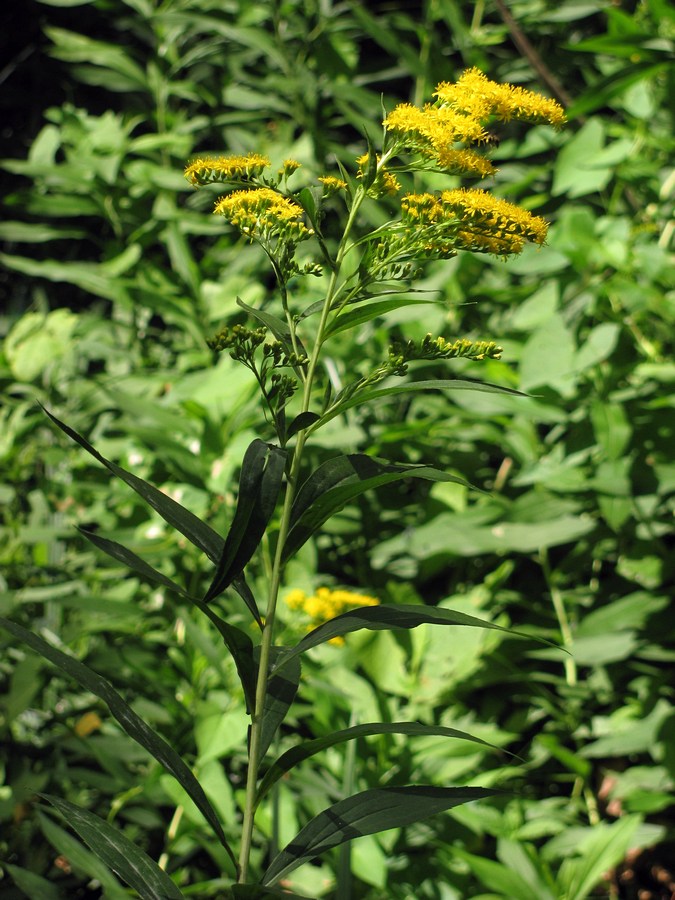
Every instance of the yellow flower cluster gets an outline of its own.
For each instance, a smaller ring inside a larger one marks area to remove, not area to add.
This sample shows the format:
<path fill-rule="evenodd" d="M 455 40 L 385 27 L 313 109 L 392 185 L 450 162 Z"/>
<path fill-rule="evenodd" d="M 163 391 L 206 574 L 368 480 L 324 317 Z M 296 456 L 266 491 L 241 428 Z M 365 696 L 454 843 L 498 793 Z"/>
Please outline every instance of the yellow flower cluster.
<path fill-rule="evenodd" d="M 533 215 L 523 208 L 478 189 L 456 189 L 443 191 L 440 195 L 424 194 L 409 194 L 402 198 L 402 221 L 405 226 L 439 226 L 427 229 L 428 245 L 426 251 L 446 252 L 449 246 L 455 250 L 464 249 L 504 256 L 520 253 L 527 241 L 541 245 L 545 241 L 548 225 L 544 219 Z"/>
<path fill-rule="evenodd" d="M 259 188 L 232 192 L 219 199 L 214 207 L 214 213 L 222 215 L 249 237 L 258 236 L 265 239 L 275 234 L 285 240 L 297 242 L 308 238 L 312 233 L 302 222 L 303 208 L 271 188 Z"/>
<path fill-rule="evenodd" d="M 456 83 L 441 82 L 433 95 L 446 107 L 480 121 L 485 121 L 492 115 L 503 121 L 516 120 L 547 123 L 559 129 L 566 121 L 563 108 L 555 101 L 521 87 L 493 82 L 486 75 L 475 67 L 464 72 Z"/>
<path fill-rule="evenodd" d="M 291 590 L 285 598 L 285 602 L 289 608 L 302 611 L 312 619 L 308 629 L 309 630 L 334 618 L 352 607 L 379 605 L 379 600 L 371 596 L 345 590 L 331 590 L 325 587 L 321 587 L 316 590 L 315 594 L 308 596 L 304 591 L 297 589 Z M 340 637 L 335 637 L 329 641 L 336 645 L 343 645 L 344 639 Z"/>
<path fill-rule="evenodd" d="M 496 171 L 491 162 L 477 150 L 457 147 L 458 144 L 479 145 L 488 143 L 490 137 L 484 126 L 493 116 L 503 121 L 517 119 L 533 122 L 547 122 L 559 128 L 565 121 L 564 110 L 556 102 L 520 87 L 493 82 L 476 68 L 465 71 L 456 84 L 440 83 L 435 92 L 436 102 L 420 108 L 408 103 L 399 104 L 384 120 L 385 129 L 398 140 L 401 146 L 419 152 L 422 156 L 432 159 L 439 168 L 449 173 L 484 177 Z"/>
<path fill-rule="evenodd" d="M 184 175 L 195 187 L 216 182 L 239 181 L 249 181 L 260 176 L 265 169 L 271 165 L 268 157 L 255 153 L 251 153 L 243 156 L 234 156 L 211 158 L 198 158 L 186 167 Z"/>

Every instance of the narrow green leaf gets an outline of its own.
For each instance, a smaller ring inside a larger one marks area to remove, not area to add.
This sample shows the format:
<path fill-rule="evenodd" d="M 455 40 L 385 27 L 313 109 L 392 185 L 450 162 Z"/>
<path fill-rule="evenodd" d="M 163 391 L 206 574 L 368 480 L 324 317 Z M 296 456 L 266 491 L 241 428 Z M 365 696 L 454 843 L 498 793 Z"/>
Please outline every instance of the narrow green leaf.
<path fill-rule="evenodd" d="M 295 417 L 288 427 L 287 432 L 287 438 L 291 437 L 299 431 L 307 428 L 311 425 L 318 421 L 320 417 L 317 413 L 306 411 Z"/>
<path fill-rule="evenodd" d="M 201 600 L 190 595 L 176 583 L 155 569 L 123 545 L 92 532 L 80 528 L 79 531 L 98 548 L 138 573 L 143 577 L 160 584 L 184 597 L 208 617 L 218 630 L 234 660 L 249 710 L 254 708 L 255 688 L 257 677 L 257 671 L 253 658 L 253 643 L 246 633 L 226 622 Z"/>
<path fill-rule="evenodd" d="M 434 380 L 417 381 L 389 387 L 359 391 L 346 397 L 342 400 L 337 397 L 334 405 L 323 414 L 317 428 L 322 426 L 336 416 L 350 408 L 389 396 L 428 390 L 441 390 L 445 391 L 464 390 L 492 393 L 504 393 L 524 397 L 529 395 L 512 389 L 485 382 L 476 382 L 457 379 L 440 379 Z"/>
<path fill-rule="evenodd" d="M 263 715 L 260 755 L 261 760 L 267 751 L 297 694 L 301 673 L 300 659 L 296 658 L 292 663 L 274 674 L 269 679 Z M 282 648 L 274 647 L 272 661 L 282 652 Z"/>
<path fill-rule="evenodd" d="M 0 625 L 75 680 L 83 687 L 97 696 L 107 704 L 111 713 L 130 737 L 142 746 L 179 781 L 211 826 L 236 868 L 236 859 L 226 839 L 219 821 L 202 788 L 189 768 L 171 746 L 142 720 L 105 679 L 75 658 L 68 655 L 18 624 L 0 616 Z"/>
<path fill-rule="evenodd" d="M 262 878 L 263 885 L 271 884 L 286 876 L 300 865 L 334 847 L 358 837 L 408 825 L 461 804 L 496 795 L 498 791 L 474 787 L 448 788 L 420 785 L 367 790 L 333 805 L 311 820 L 273 861 Z"/>
<path fill-rule="evenodd" d="M 308 187 L 304 187 L 296 196 L 296 200 L 299 201 L 308 217 L 313 228 L 317 231 L 317 204 L 313 193 Z"/>
<path fill-rule="evenodd" d="M 373 488 L 410 478 L 441 482 L 451 482 L 469 486 L 464 480 L 431 467 L 411 464 L 394 464 L 363 454 L 350 454 L 332 458 L 321 465 L 302 485 L 292 509 L 290 528 L 284 548 L 284 561 L 292 556 L 324 522 L 341 509 L 351 500 Z"/>
<path fill-rule="evenodd" d="M 284 474 L 287 452 L 256 438 L 249 446 L 242 461 L 237 506 L 218 564 L 216 573 L 203 601 L 207 603 L 217 596 L 239 576 L 257 548 L 275 509 Z M 250 610 L 260 625 L 261 621 L 256 604 Z"/>
<path fill-rule="evenodd" d="M 367 166 L 366 170 L 363 174 L 362 181 L 363 185 L 366 190 L 373 184 L 377 175 L 377 154 L 372 141 L 366 130 L 365 135 L 367 146 Z"/>
<path fill-rule="evenodd" d="M 61 430 L 82 447 L 109 470 L 132 488 L 169 524 L 176 529 L 201 550 L 213 561 L 219 560 L 225 542 L 212 528 L 155 487 L 103 457 L 86 439 L 57 418 L 42 406 L 45 413 Z"/>
<path fill-rule="evenodd" d="M 129 840 L 124 834 L 104 820 L 92 813 L 67 801 L 48 794 L 39 794 L 56 809 L 98 857 L 116 873 L 145 900 L 181 900 L 184 896 L 168 875 L 143 851 Z"/>
<path fill-rule="evenodd" d="M 480 627 L 531 639 L 531 636 L 475 617 L 467 614 L 440 607 L 431 607 L 401 604 L 396 606 L 383 605 L 353 609 L 319 626 L 304 637 L 298 644 L 281 654 L 272 670 L 278 669 L 296 656 L 334 637 L 340 636 L 362 629 L 381 630 L 412 629 L 422 624 L 453 625 Z M 538 642 L 551 643 L 537 637 Z"/>
<path fill-rule="evenodd" d="M 641 819 L 639 815 L 626 815 L 617 821 L 602 828 L 596 828 L 590 838 L 585 844 L 580 858 L 566 860 L 559 876 L 566 900 L 585 900 L 601 880 L 604 874 L 615 866 L 624 858 Z"/>
<path fill-rule="evenodd" d="M 19 889 L 31 900 L 65 900 L 64 896 L 61 892 L 58 887 L 35 873 L 17 866 L 3 862 L 4 867 L 10 875 Z"/>
<path fill-rule="evenodd" d="M 286 352 L 290 353 L 294 351 L 291 333 L 288 325 L 285 321 L 278 317 L 255 308 L 248 305 L 238 296 L 236 300 L 237 305 L 258 321 L 267 326 L 272 333 L 282 344 Z M 296 337 L 296 345 L 300 353 L 307 355 L 305 350 L 301 343 Z"/>
<path fill-rule="evenodd" d="M 69 862 L 79 877 L 85 875 L 99 882 L 107 900 L 127 900 L 128 894 L 124 886 L 109 866 L 98 856 L 69 831 L 63 828 L 44 813 L 38 811 L 37 817 L 43 835 L 52 847 Z"/>
<path fill-rule="evenodd" d="M 159 584 L 183 597 L 189 596 L 183 588 L 171 579 L 152 567 L 140 557 L 120 543 L 104 537 L 96 532 L 78 527 L 78 532 L 103 552 L 117 560 L 140 575 L 144 578 Z"/>
<path fill-rule="evenodd" d="M 397 309 L 414 305 L 426 305 L 435 304 L 437 301 L 418 299 L 404 298 L 400 297 L 393 299 L 368 303 L 346 310 L 336 317 L 326 330 L 326 339 L 345 330 L 352 328 Z"/>
<path fill-rule="evenodd" d="M 393 723 L 368 723 L 341 730 L 313 740 L 307 741 L 288 750 L 277 759 L 266 773 L 259 785 L 256 800 L 256 806 L 282 776 L 300 763 L 324 749 L 356 738 L 382 734 L 403 734 L 413 736 L 423 735 L 430 736 L 442 736 L 471 741 L 493 749 L 500 749 L 485 741 L 466 732 L 447 727 L 408 722 L 397 722 Z"/>
<path fill-rule="evenodd" d="M 511 870 L 502 863 L 476 856 L 467 852 L 460 848 L 454 848 L 453 852 L 461 859 L 465 861 L 481 882 L 500 896 L 521 900 L 555 900 L 554 896 L 548 889 L 542 890 L 541 884 L 533 885 L 524 880 L 518 873 Z"/>

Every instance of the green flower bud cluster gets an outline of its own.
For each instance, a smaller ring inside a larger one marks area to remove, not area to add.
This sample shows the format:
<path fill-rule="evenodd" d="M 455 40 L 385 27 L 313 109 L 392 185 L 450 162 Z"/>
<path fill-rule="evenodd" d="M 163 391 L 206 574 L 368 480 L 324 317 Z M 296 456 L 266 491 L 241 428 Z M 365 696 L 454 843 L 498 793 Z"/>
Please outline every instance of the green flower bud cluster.
<path fill-rule="evenodd" d="M 231 358 L 247 362 L 252 360 L 254 352 L 266 339 L 267 333 L 265 328 L 251 329 L 241 325 L 237 325 L 230 327 L 225 327 L 212 338 L 206 341 L 208 347 L 218 353 L 228 348 Z"/>
<path fill-rule="evenodd" d="M 304 354 L 298 354 L 294 352 L 287 353 L 280 341 L 274 341 L 264 344 L 263 351 L 263 355 L 266 359 L 270 359 L 274 367 L 290 366 L 295 367 L 305 365 L 309 362 L 309 358 Z"/>
<path fill-rule="evenodd" d="M 389 360 L 392 365 L 404 366 L 408 362 L 414 360 L 432 360 L 439 359 L 464 358 L 475 360 L 494 359 L 500 359 L 503 349 L 494 341 L 472 341 L 465 338 L 460 338 L 450 342 L 441 337 L 434 338 L 431 334 L 427 334 L 421 341 L 394 342 L 389 349 Z"/>

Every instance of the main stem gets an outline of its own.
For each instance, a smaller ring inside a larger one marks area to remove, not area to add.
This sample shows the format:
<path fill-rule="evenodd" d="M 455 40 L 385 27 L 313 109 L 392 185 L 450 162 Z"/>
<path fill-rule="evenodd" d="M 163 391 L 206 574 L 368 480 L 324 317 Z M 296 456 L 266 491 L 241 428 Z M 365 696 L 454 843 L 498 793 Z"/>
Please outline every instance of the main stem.
<path fill-rule="evenodd" d="M 254 709 L 252 713 L 247 781 L 240 853 L 238 883 L 247 882 L 253 833 L 263 722 L 263 716 L 269 677 L 269 662 L 272 648 L 276 608 L 281 581 L 283 552 L 290 525 L 292 504 L 294 500 L 306 437 L 306 430 L 298 431 L 290 472 L 288 476 L 269 588 L 267 611 L 263 628 Z M 311 400 L 312 389 L 330 311 L 339 288 L 339 276 L 344 257 L 350 246 L 348 240 L 359 209 L 366 195 L 360 186 L 356 192 L 336 257 L 335 265 L 332 272 L 305 380 L 301 412 L 308 412 Z"/>

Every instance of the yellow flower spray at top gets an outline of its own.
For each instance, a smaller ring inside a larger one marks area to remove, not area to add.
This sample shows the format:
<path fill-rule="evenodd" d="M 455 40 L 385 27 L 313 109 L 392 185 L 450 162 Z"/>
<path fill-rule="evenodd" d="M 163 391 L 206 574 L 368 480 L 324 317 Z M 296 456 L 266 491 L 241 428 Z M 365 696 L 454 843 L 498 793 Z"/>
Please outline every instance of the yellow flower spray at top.
<path fill-rule="evenodd" d="M 286 596 L 285 601 L 289 609 L 300 610 L 306 614 L 311 619 L 308 631 L 338 616 L 350 608 L 362 606 L 374 606 L 379 605 L 379 600 L 371 596 L 345 590 L 332 590 L 326 587 L 319 587 L 313 595 L 309 596 L 303 591 L 298 589 L 291 590 Z M 344 645 L 344 640 L 341 636 L 330 639 L 329 643 L 339 646 Z"/>

